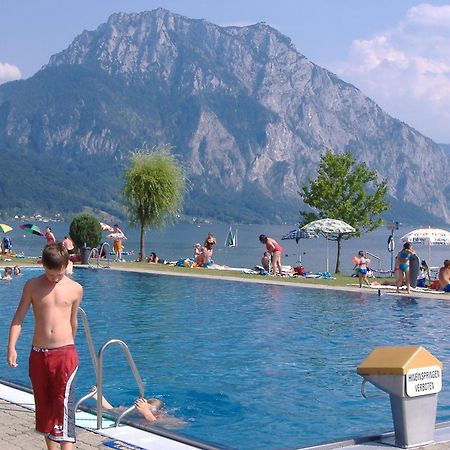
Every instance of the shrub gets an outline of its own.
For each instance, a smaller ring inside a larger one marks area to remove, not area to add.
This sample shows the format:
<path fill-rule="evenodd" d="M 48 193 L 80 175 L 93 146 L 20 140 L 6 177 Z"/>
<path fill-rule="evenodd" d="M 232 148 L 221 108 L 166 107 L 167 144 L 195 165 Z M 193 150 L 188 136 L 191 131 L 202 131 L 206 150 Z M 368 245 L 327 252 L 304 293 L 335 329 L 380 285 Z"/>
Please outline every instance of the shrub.
<path fill-rule="evenodd" d="M 81 213 L 74 217 L 71 223 L 69 234 L 75 245 L 79 249 L 83 247 L 85 243 L 89 248 L 97 247 L 101 241 L 102 233 L 100 224 L 96 217 L 88 213 Z"/>

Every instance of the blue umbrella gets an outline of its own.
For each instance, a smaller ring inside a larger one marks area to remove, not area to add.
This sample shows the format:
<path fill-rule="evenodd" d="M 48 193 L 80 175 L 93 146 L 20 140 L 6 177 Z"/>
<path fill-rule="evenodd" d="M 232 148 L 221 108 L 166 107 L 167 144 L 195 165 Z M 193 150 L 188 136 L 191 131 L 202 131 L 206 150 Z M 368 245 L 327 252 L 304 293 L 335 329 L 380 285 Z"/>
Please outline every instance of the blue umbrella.
<path fill-rule="evenodd" d="M 295 239 L 297 244 L 298 244 L 299 240 L 302 239 L 316 238 L 318 235 L 314 233 L 299 229 L 296 229 L 291 231 L 285 235 L 280 239 L 284 240 Z"/>

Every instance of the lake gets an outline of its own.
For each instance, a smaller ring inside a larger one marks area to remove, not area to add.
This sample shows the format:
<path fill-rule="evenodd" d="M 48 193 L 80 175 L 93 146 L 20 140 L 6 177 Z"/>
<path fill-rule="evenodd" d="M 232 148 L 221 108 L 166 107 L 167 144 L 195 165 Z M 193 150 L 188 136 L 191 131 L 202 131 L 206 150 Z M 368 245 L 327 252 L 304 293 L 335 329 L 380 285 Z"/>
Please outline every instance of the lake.
<path fill-rule="evenodd" d="M 153 250 L 161 258 L 169 260 L 191 257 L 193 253 L 193 245 L 197 242 L 203 243 L 208 231 L 212 231 L 218 240 L 213 255 L 215 262 L 233 267 L 246 267 L 251 268 L 260 263 L 264 248 L 257 238 L 261 234 L 265 234 L 277 240 L 283 247 L 282 261 L 283 265 L 294 265 L 300 259 L 308 272 L 326 271 L 327 247 L 328 243 L 329 272 L 334 272 L 335 267 L 337 246 L 335 241 L 328 241 L 324 238 L 302 239 L 298 244 L 293 240 L 281 240 L 282 236 L 296 228 L 296 224 L 288 225 L 266 225 L 262 224 L 233 226 L 233 232 L 237 228 L 238 248 L 225 248 L 225 241 L 229 228 L 226 224 L 203 224 L 199 225 L 180 223 L 158 230 L 151 230 L 146 233 L 145 244 L 145 254 L 149 255 Z M 373 268 L 390 269 L 391 255 L 387 249 L 387 241 L 390 231 L 384 226 L 359 238 L 353 238 L 342 242 L 341 261 L 341 272 L 350 274 L 354 265 L 352 258 L 360 249 L 380 257 L 379 261 L 371 255 Z M 11 220 L 6 222 L 15 229 L 7 234 L 12 238 L 14 251 L 18 252 L 23 251 L 26 256 L 39 256 L 45 243 L 45 238 L 25 233 L 17 227 L 24 222 Z M 450 248 L 445 246 L 431 247 L 431 264 L 428 260 L 428 246 L 414 246 L 420 259 L 426 259 L 430 266 L 441 266 L 444 259 L 450 258 Z M 134 250 L 135 256 L 128 257 L 128 261 L 135 259 L 139 249 L 139 231 L 130 227 L 125 223 L 119 224 L 129 239 L 125 243 L 125 250 Z M 61 241 L 68 232 L 70 224 L 64 222 L 48 223 L 36 222 L 43 230 L 47 225 L 51 226 L 57 239 Z M 418 227 L 406 226 L 395 232 L 395 254 L 401 247 L 401 236 Z M 103 233 L 107 242 L 106 233 Z"/>

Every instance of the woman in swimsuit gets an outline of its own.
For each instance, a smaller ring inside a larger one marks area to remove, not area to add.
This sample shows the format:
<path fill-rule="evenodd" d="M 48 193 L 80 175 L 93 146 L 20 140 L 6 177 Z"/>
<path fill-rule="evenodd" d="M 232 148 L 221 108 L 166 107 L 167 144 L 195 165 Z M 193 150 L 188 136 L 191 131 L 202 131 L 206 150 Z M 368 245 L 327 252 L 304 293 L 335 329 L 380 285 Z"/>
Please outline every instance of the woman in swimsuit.
<path fill-rule="evenodd" d="M 407 242 L 403 245 L 403 249 L 399 252 L 397 256 L 398 264 L 397 292 L 397 293 L 401 292 L 399 290 L 405 280 L 406 287 L 407 289 L 407 293 L 410 293 L 410 281 L 409 264 L 411 256 L 415 254 L 413 249 L 411 243 Z"/>
<path fill-rule="evenodd" d="M 274 276 L 277 274 L 277 268 L 281 277 L 282 273 L 281 258 L 281 253 L 283 249 L 275 240 L 262 234 L 259 237 L 260 242 L 266 245 L 267 251 L 271 254 L 272 272 Z"/>
<path fill-rule="evenodd" d="M 47 226 L 45 236 L 47 243 L 47 244 L 51 244 L 56 242 L 56 239 L 52 231 L 52 228 Z"/>
<path fill-rule="evenodd" d="M 362 285 L 363 280 L 367 286 L 370 286 L 368 279 L 368 267 L 369 261 L 365 256 L 363 251 L 359 251 L 358 253 L 358 257 L 355 257 L 355 265 L 354 269 L 358 268 L 359 288 L 360 286 L 361 289 Z"/>

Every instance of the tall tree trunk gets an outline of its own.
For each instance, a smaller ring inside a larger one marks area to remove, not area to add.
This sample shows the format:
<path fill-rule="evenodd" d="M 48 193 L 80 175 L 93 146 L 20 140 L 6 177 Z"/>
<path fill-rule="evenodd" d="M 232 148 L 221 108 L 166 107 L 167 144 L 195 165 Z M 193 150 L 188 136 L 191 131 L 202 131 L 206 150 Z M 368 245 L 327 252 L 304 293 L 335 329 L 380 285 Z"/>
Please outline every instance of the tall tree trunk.
<path fill-rule="evenodd" d="M 145 224 L 141 223 L 140 234 L 140 251 L 138 260 L 142 262 L 143 261 L 145 261 L 144 244 L 145 232 L 144 225 Z"/>
<path fill-rule="evenodd" d="M 341 243 L 342 235 L 339 234 L 337 238 L 337 255 L 336 264 L 335 273 L 340 273 L 340 259 L 341 247 Z"/>

